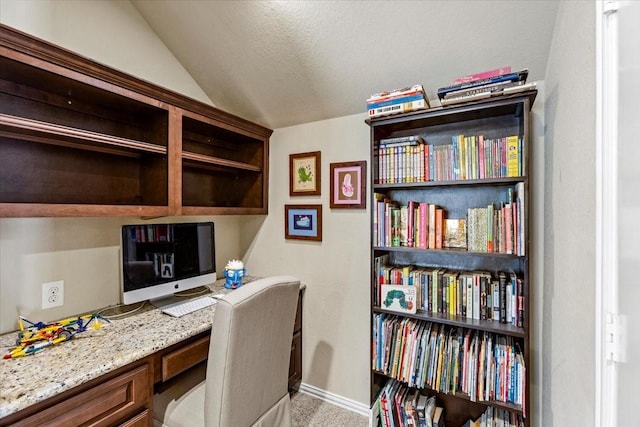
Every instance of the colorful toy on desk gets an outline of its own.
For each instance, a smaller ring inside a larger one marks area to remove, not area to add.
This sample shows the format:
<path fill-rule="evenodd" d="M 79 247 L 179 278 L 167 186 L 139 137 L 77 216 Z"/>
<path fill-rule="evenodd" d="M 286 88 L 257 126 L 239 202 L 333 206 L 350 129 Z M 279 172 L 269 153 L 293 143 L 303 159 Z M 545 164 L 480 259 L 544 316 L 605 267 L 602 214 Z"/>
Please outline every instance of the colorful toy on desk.
<path fill-rule="evenodd" d="M 230 289 L 235 289 L 242 286 L 243 277 L 246 275 L 246 269 L 245 269 L 242 261 L 238 260 L 232 260 L 227 263 L 224 270 L 225 284 L 225 288 Z"/>
<path fill-rule="evenodd" d="M 16 347 L 10 352 L 3 356 L 4 360 L 33 354 L 49 346 L 54 345 L 72 338 L 77 334 L 86 331 L 91 323 L 91 329 L 100 329 L 103 325 L 101 320 L 110 321 L 96 313 L 63 319 L 58 321 L 48 323 L 40 322 L 32 322 L 20 315 L 19 322 L 20 329 L 16 343 Z M 24 323 L 25 322 L 32 326 L 25 327 Z"/>

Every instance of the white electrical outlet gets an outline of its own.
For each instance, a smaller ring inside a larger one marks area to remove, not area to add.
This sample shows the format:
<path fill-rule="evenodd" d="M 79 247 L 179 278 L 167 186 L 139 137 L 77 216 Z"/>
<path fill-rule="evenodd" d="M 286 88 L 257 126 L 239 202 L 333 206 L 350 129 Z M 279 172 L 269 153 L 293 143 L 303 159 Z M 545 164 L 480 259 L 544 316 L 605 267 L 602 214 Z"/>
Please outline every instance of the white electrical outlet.
<path fill-rule="evenodd" d="M 63 305 L 64 301 L 64 281 L 60 280 L 61 281 L 50 282 L 42 284 L 42 309 L 46 309 Z"/>

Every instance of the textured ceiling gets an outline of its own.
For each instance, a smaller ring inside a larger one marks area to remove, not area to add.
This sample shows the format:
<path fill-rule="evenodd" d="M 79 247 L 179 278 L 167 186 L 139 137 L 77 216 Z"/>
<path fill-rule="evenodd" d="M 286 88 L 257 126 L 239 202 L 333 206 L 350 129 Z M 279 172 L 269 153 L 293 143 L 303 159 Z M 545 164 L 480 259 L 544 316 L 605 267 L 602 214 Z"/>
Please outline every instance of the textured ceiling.
<path fill-rule="evenodd" d="M 421 83 L 432 100 L 437 88 L 448 85 L 456 77 L 508 65 L 514 70 L 529 68 L 529 81 L 543 80 L 557 9 L 556 1 L 246 1 L 132 0 L 134 6 L 217 107 L 271 128 L 277 128 L 365 112 L 365 99 L 373 93 Z"/>

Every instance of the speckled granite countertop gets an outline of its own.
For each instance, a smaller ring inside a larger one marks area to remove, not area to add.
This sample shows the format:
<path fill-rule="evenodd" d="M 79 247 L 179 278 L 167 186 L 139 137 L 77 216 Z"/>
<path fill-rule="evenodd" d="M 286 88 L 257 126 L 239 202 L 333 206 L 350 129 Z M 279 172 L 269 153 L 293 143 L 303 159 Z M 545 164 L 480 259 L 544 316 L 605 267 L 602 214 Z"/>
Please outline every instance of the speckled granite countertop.
<path fill-rule="evenodd" d="M 211 328 L 215 305 L 175 319 L 154 308 L 123 318 L 112 320 L 100 329 L 83 332 L 67 342 L 52 346 L 32 355 L 13 359 L 0 359 L 0 418 L 4 417 L 126 365 L 207 330 Z M 3 355 L 14 347 L 17 333 L 13 332 L 0 336 L 0 350 Z M 224 278 L 209 286 L 214 293 L 224 293 Z M 245 284 L 256 279 L 252 277 L 246 277 Z"/>

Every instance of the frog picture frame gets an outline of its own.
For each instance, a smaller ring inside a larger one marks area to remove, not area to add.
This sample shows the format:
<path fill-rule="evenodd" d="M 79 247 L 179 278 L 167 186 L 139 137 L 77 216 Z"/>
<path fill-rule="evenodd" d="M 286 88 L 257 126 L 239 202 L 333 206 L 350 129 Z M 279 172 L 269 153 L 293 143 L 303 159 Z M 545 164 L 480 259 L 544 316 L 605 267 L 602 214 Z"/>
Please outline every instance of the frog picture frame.
<path fill-rule="evenodd" d="M 312 196 L 321 194 L 321 151 L 309 152 L 293 154 L 289 154 L 289 180 L 290 196 Z"/>

